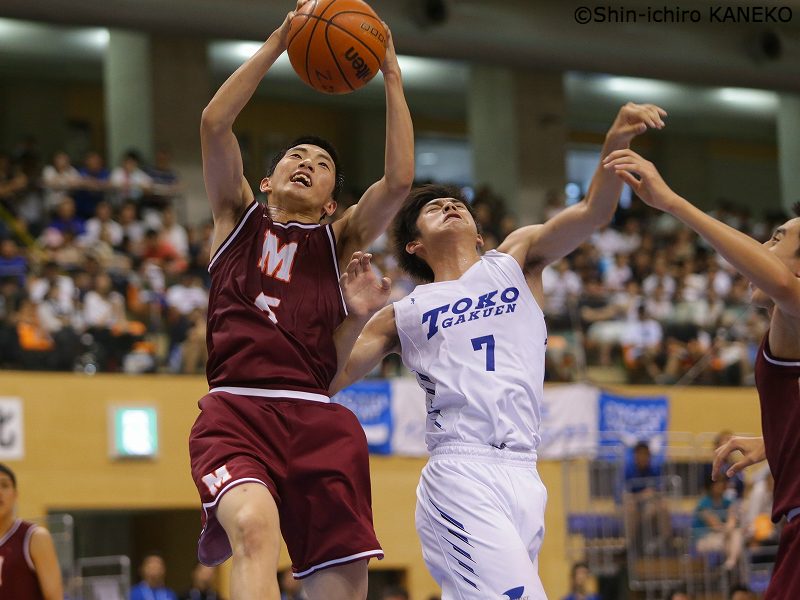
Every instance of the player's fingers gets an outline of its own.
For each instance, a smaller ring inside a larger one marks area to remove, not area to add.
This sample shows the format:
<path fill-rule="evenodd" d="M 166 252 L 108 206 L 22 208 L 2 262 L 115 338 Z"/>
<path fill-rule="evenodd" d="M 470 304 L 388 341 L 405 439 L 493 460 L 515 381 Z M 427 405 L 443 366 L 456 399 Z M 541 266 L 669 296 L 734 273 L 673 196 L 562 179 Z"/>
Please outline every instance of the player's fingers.
<path fill-rule="evenodd" d="M 752 464 L 752 461 L 746 458 L 745 458 L 735 463 L 727 470 L 726 475 L 728 478 L 733 477 L 737 473 L 741 471 Z"/>
<path fill-rule="evenodd" d="M 627 171 L 617 171 L 616 174 L 617 176 L 630 186 L 636 190 L 641 182 L 637 179 Z"/>
<path fill-rule="evenodd" d="M 612 161 L 622 157 L 633 155 L 634 153 L 628 149 L 624 149 L 622 150 L 617 150 L 610 153 L 606 156 L 603 162 L 607 164 Z"/>
<path fill-rule="evenodd" d="M 339 283 L 340 287 L 344 287 L 347 283 L 349 277 L 347 272 L 346 274 L 346 272 L 341 275 L 339 279 Z"/>
<path fill-rule="evenodd" d="M 391 279 L 388 277 L 383 277 L 381 281 L 381 285 L 383 289 L 388 291 L 391 287 Z"/>
<path fill-rule="evenodd" d="M 356 271 L 359 263 L 359 259 L 353 258 L 348 264 L 346 269 L 346 273 L 344 274 L 355 275 Z"/>

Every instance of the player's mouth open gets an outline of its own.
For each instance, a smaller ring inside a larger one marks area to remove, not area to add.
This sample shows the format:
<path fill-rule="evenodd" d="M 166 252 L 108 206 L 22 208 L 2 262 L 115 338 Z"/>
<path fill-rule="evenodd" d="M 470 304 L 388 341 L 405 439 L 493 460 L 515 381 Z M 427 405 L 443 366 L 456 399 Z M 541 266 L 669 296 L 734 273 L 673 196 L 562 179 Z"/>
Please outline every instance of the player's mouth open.
<path fill-rule="evenodd" d="M 452 218 L 462 219 L 461 218 L 461 216 L 457 213 L 450 213 L 445 217 L 445 221 L 447 221 Z"/>
<path fill-rule="evenodd" d="M 312 187 L 312 181 L 310 177 L 304 173 L 300 172 L 295 172 L 290 179 L 290 182 L 295 183 L 300 183 L 306 187 Z"/>

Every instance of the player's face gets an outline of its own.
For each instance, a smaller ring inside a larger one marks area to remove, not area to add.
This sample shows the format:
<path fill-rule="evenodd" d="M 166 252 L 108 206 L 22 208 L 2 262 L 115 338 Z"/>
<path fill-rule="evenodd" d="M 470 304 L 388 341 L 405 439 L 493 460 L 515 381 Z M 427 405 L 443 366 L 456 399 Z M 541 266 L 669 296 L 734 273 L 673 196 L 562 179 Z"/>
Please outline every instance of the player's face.
<path fill-rule="evenodd" d="M 769 251 L 775 254 L 796 276 L 800 275 L 800 257 L 797 256 L 800 249 L 800 218 L 795 218 L 788 221 L 776 229 L 769 240 L 763 244 Z M 759 289 L 751 285 L 751 302 L 758 307 L 771 308 L 774 304 L 771 298 Z"/>
<path fill-rule="evenodd" d="M 417 226 L 423 239 L 433 236 L 456 232 L 462 235 L 478 238 L 477 227 L 471 214 L 464 202 L 451 198 L 440 198 L 431 201 L 423 206 L 417 219 Z"/>
<path fill-rule="evenodd" d="M 0 474 L 0 521 L 13 513 L 15 504 L 17 499 L 17 491 L 10 477 L 5 474 Z"/>
<path fill-rule="evenodd" d="M 260 189 L 274 198 L 276 205 L 283 205 L 286 201 L 304 208 L 311 207 L 320 211 L 320 215 L 332 215 L 336 209 L 336 203 L 332 197 L 335 184 L 335 167 L 332 159 L 328 153 L 318 146 L 303 144 L 288 150 L 276 166 L 272 175 L 262 180 Z"/>

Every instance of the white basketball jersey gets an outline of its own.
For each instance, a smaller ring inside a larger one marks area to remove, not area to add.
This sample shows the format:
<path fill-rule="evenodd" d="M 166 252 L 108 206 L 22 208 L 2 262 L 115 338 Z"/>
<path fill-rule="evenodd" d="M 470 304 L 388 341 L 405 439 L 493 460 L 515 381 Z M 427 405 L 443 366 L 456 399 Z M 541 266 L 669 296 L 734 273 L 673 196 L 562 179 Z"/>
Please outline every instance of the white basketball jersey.
<path fill-rule="evenodd" d="M 536 450 L 540 440 L 540 405 L 543 393 L 544 364 L 547 336 L 543 313 L 531 293 L 521 268 L 512 256 L 495 251 L 489 251 L 457 280 L 418 285 L 409 295 L 393 304 L 404 364 L 416 373 L 418 382 L 427 394 L 426 442 L 429 450 L 445 442 L 486 444 L 516 450 Z"/>

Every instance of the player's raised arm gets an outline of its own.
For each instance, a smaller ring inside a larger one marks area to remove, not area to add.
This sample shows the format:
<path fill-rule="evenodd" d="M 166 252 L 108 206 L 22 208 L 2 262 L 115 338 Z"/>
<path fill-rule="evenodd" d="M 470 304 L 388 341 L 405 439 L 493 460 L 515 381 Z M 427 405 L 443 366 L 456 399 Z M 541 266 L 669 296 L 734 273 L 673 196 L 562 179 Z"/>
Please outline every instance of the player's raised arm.
<path fill-rule="evenodd" d="M 235 224 L 245 207 L 252 199 L 252 192 L 244 179 L 241 153 L 232 129 L 234 121 L 252 96 L 268 70 L 287 47 L 287 37 L 294 12 L 290 12 L 280 27 L 272 33 L 259 50 L 236 70 L 219 89 L 202 113 L 201 126 L 201 138 L 205 184 L 215 223 L 215 246 L 224 239 Z M 296 9 L 300 8 L 307 0 L 297 0 Z"/>
<path fill-rule="evenodd" d="M 374 369 L 388 354 L 400 352 L 400 342 L 397 332 L 394 314 L 394 306 L 390 304 L 381 309 L 371 318 L 358 336 L 349 355 L 344 361 L 340 362 L 338 371 L 329 388 L 329 393 L 333 395 L 342 389 L 361 379 Z"/>
<path fill-rule="evenodd" d="M 34 564 L 39 585 L 45 600 L 63 600 L 63 586 L 60 567 L 57 558 L 51 535 L 45 528 L 37 527 L 31 535 L 30 548 L 31 558 Z"/>
<path fill-rule="evenodd" d="M 770 241 L 763 245 L 749 236 L 709 216 L 670 189 L 653 164 L 631 150 L 622 150 L 611 153 L 606 159 L 605 168 L 630 185 L 639 198 L 652 207 L 672 215 L 692 229 L 713 246 L 715 250 L 756 287 L 772 299 L 781 311 L 793 317 L 800 317 L 800 281 L 797 275 L 770 249 L 781 241 L 787 232 L 782 228 L 777 229 Z"/>
<path fill-rule="evenodd" d="M 414 177 L 414 136 L 412 120 L 404 95 L 401 73 L 390 31 L 385 58 L 381 68 L 384 77 L 386 100 L 386 135 L 384 176 L 368 188 L 358 203 L 346 211 L 342 218 L 333 224 L 337 242 L 337 251 L 341 263 L 355 251 L 366 247 L 386 230 L 410 191 Z"/>
<path fill-rule="evenodd" d="M 561 212 L 544 224 L 524 227 L 510 234 L 498 249 L 515 257 L 523 267 L 540 269 L 570 253 L 582 243 L 597 229 L 607 224 L 613 217 L 623 186 L 603 169 L 602 160 L 613 151 L 628 148 L 632 139 L 648 129 L 660 129 L 664 127 L 665 111 L 655 105 L 627 103 L 620 110 L 606 136 L 601 155 L 601 160 L 594 175 L 585 199 Z"/>

